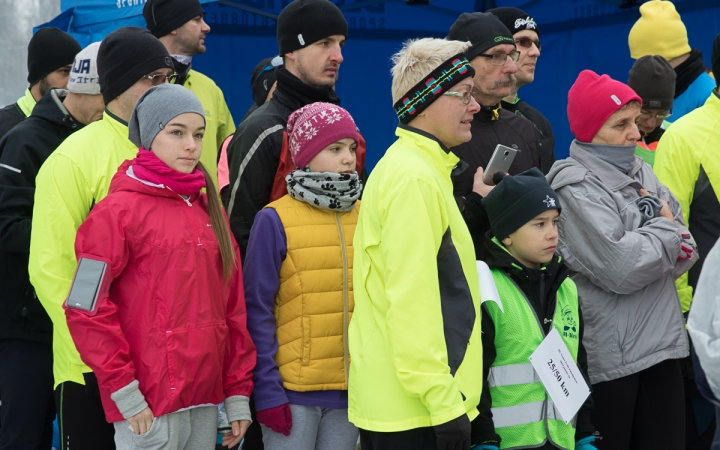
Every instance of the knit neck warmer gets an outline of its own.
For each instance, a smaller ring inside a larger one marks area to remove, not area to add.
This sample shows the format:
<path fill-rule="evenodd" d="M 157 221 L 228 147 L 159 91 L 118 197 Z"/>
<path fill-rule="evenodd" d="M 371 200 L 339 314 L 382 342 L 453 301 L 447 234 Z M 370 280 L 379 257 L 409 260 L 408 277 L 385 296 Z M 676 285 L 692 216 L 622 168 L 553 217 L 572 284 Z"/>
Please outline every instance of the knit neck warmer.
<path fill-rule="evenodd" d="M 156 156 L 154 152 L 145 149 L 140 147 L 136 158 L 132 164 L 133 174 L 140 179 L 155 184 L 164 186 L 181 195 L 190 196 L 197 193 L 206 186 L 205 182 L 205 178 L 202 172 L 196 168 L 190 173 L 186 174 L 173 169 L 168 166 Z"/>
<path fill-rule="evenodd" d="M 675 68 L 677 76 L 676 80 L 675 97 L 673 98 L 677 98 L 689 88 L 689 87 L 706 69 L 702 59 L 702 54 L 698 49 L 693 49 L 690 54 L 687 60 Z"/>
<path fill-rule="evenodd" d="M 582 149 L 601 160 L 612 165 L 626 175 L 631 172 L 635 165 L 635 152 L 636 144 L 626 146 L 602 144 L 580 142 L 576 140 L 575 143 Z"/>
<path fill-rule="evenodd" d="M 183 85 L 187 79 L 188 74 L 192 67 L 192 57 L 184 57 L 180 55 L 172 55 L 173 63 L 175 70 L 178 76 L 174 84 Z M 186 58 L 190 58 L 189 60 Z"/>
<path fill-rule="evenodd" d="M 317 102 L 324 102 L 339 105 L 341 101 L 334 91 L 331 87 L 325 86 L 318 87 L 306 84 L 282 66 L 275 69 L 277 80 L 277 84 L 275 96 L 280 92 L 280 98 L 288 97 L 293 105 L 288 105 L 294 110 L 306 105 Z"/>
<path fill-rule="evenodd" d="M 285 178 L 289 195 L 296 200 L 305 202 L 321 209 L 342 212 L 351 210 L 360 196 L 363 188 L 362 184 L 357 173 L 349 174 L 326 172 L 305 172 L 301 170 L 294 170 Z"/>

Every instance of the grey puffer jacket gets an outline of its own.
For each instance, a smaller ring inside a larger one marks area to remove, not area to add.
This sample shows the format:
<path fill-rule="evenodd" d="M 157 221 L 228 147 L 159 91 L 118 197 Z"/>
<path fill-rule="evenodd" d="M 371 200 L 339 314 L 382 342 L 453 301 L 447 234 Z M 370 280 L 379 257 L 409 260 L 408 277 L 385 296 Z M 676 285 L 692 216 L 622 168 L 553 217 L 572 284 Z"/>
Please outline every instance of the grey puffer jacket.
<path fill-rule="evenodd" d="M 691 259 L 679 260 L 682 233 L 690 235 L 683 221 L 679 203 L 669 190 L 658 181 L 650 166 L 637 156 L 632 170 L 627 175 L 583 149 L 584 144 L 573 140 L 569 158 L 556 162 L 546 178 L 559 196 L 563 209 L 558 222 L 559 238 L 558 250 L 569 267 L 578 273 L 572 277 L 577 286 L 586 328 L 583 341 L 588 355 L 589 377 L 593 384 L 634 374 L 667 359 L 677 359 L 689 355 L 688 340 L 674 280 L 689 269 L 698 257 L 695 251 Z M 644 222 L 637 204 L 641 187 L 667 202 L 675 218 L 673 222 L 661 216 Z M 689 243 L 695 248 L 691 237 Z"/>

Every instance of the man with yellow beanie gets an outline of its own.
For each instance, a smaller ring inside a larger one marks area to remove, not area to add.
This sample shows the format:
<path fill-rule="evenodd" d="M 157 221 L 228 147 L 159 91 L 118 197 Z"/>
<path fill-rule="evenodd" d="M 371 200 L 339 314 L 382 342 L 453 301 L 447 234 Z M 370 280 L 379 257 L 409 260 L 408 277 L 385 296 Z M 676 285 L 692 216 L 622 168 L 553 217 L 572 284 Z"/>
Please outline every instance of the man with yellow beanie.
<path fill-rule="evenodd" d="M 647 55 L 661 55 L 668 61 L 677 74 L 676 80 L 675 95 L 671 121 L 675 121 L 687 113 L 703 105 L 715 87 L 715 82 L 710 75 L 702 60 L 702 55 L 700 51 L 689 46 L 686 28 L 672 2 L 664 0 L 649 0 L 639 8 L 641 16 L 633 26 L 628 37 L 628 41 L 631 57 L 637 59 Z"/>

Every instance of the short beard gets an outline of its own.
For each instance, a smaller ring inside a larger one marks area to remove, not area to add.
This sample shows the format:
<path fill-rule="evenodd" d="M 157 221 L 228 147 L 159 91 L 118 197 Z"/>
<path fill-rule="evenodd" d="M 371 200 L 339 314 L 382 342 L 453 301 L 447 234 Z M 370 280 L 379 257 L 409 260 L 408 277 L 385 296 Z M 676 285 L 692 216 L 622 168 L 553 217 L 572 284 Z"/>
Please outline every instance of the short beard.
<path fill-rule="evenodd" d="M 52 87 L 47 80 L 47 78 L 46 77 L 41 79 L 38 83 L 40 96 L 43 97 Z"/>

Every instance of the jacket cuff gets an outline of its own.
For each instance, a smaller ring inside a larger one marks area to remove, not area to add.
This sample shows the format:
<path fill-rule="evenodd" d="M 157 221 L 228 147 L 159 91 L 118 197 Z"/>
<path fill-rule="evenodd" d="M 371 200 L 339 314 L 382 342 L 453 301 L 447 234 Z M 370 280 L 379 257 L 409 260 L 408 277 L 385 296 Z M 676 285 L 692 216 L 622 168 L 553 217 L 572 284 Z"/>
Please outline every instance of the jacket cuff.
<path fill-rule="evenodd" d="M 228 422 L 230 422 L 241 420 L 247 420 L 252 422 L 249 405 L 249 397 L 241 395 L 234 395 L 225 399 L 224 403 Z"/>
<path fill-rule="evenodd" d="M 148 405 L 143 395 L 139 389 L 139 383 L 137 379 L 127 385 L 111 394 L 111 398 L 116 404 L 124 419 L 130 418 L 144 410 Z"/>

